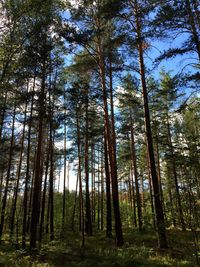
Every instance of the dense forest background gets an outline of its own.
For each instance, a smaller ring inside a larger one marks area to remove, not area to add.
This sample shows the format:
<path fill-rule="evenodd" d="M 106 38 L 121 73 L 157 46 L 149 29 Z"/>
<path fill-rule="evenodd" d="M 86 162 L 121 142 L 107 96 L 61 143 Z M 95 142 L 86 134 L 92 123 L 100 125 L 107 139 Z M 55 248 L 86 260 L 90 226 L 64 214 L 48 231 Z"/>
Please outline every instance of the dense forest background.
<path fill-rule="evenodd" d="M 42 0 L 0 0 L 0 266 L 72 266 L 199 266 L 200 188 L 200 21 L 200 4 L 198 0 L 172 0 L 168 1 L 156 0 Z M 73 190 L 69 190 L 69 184 L 74 184 Z"/>

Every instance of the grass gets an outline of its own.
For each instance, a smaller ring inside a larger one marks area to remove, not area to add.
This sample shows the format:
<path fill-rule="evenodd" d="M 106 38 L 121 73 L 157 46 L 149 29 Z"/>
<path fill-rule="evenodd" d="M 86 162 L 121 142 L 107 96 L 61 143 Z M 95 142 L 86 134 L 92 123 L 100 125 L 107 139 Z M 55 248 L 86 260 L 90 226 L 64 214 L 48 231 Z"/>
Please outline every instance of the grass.
<path fill-rule="evenodd" d="M 114 244 L 114 240 L 105 239 L 103 234 L 97 234 L 93 237 L 86 237 L 85 248 L 80 248 L 80 237 L 72 233 L 66 233 L 65 241 L 54 241 L 47 244 L 43 245 L 40 251 L 36 251 L 31 254 L 26 250 L 17 250 L 7 242 L 2 243 L 0 247 L 0 267 L 10 267 L 14 266 L 19 267 L 87 267 L 159 267 L 163 266 L 168 267 L 193 267 L 197 266 L 194 254 L 194 250 L 192 234 L 191 232 L 184 232 L 172 230 L 168 231 L 169 249 L 158 250 L 157 245 L 157 238 L 154 232 L 143 233 L 141 234 L 136 231 L 127 231 L 125 234 L 125 245 L 121 248 L 117 248 Z"/>

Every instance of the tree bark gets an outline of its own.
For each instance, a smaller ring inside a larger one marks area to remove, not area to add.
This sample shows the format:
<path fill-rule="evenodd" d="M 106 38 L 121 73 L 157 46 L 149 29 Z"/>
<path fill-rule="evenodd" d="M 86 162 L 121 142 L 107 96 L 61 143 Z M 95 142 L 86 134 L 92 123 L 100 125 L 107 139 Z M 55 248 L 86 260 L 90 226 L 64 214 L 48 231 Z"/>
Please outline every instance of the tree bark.
<path fill-rule="evenodd" d="M 117 170 L 117 166 L 115 148 L 115 143 L 113 137 L 112 130 L 115 130 L 110 127 L 110 125 L 108 112 L 107 95 L 105 76 L 105 65 L 103 53 L 101 43 L 101 38 L 99 38 L 98 43 L 99 68 L 101 83 L 102 91 L 103 95 L 104 115 L 105 134 L 107 141 L 110 166 L 111 173 L 112 193 L 113 205 L 115 221 L 115 226 L 116 240 L 117 246 L 122 246 L 124 243 L 122 228 L 121 218 L 119 204 L 118 183 Z"/>
<path fill-rule="evenodd" d="M 23 158 L 24 146 L 25 132 L 26 124 L 27 112 L 27 108 L 28 100 L 26 99 L 24 115 L 23 127 L 21 141 L 20 153 L 18 169 L 17 170 L 17 176 L 16 174 L 17 180 L 15 190 L 14 189 L 13 203 L 11 215 L 10 230 L 10 239 L 12 240 L 13 233 L 14 231 L 14 227 L 15 217 L 17 201 L 18 197 L 18 193 L 20 180 L 21 174 L 21 170 Z"/>
<path fill-rule="evenodd" d="M 8 94 L 7 90 L 4 97 L 3 106 L 1 112 L 1 116 L 0 131 L 0 149 L 2 149 L 2 137 L 3 131 L 4 121 L 6 112 L 7 98 Z"/>
<path fill-rule="evenodd" d="M 106 236 L 109 238 L 113 237 L 112 236 L 112 218 L 111 201 L 110 182 L 110 177 L 109 164 L 108 159 L 107 142 L 105 137 L 105 133 L 104 136 L 104 155 L 105 167 L 106 185 Z"/>
<path fill-rule="evenodd" d="M 91 214 L 90 201 L 89 182 L 89 149 L 88 130 L 89 124 L 88 117 L 89 99 L 89 95 L 88 88 L 86 88 L 86 96 L 85 115 L 85 173 L 86 191 L 86 204 L 85 202 L 86 208 L 86 214 L 85 225 L 85 229 L 86 233 L 90 236 L 92 236 L 92 227 Z"/>
<path fill-rule="evenodd" d="M 132 190 L 132 194 L 133 198 L 132 196 L 133 202 L 133 213 L 134 217 L 133 219 L 135 228 L 136 226 L 137 228 L 137 223 L 136 210 L 135 191 L 134 179 L 133 176 L 134 176 L 133 171 L 133 167 L 131 163 L 130 170 L 131 181 L 132 187 L 131 185 Z"/>
<path fill-rule="evenodd" d="M 30 181 L 30 162 L 31 144 L 31 134 L 33 111 L 34 98 L 35 82 L 35 77 L 34 77 L 32 94 L 31 103 L 29 120 L 28 127 L 27 146 L 27 152 L 26 165 L 25 184 L 24 192 L 23 207 L 23 213 L 22 232 L 22 247 L 25 248 L 26 244 L 26 238 L 27 218 L 28 192 L 28 188 Z"/>
<path fill-rule="evenodd" d="M 172 171 L 173 173 L 176 196 L 178 207 L 179 221 L 183 231 L 187 230 L 186 229 L 183 213 L 181 202 L 180 194 L 179 189 L 177 173 L 176 166 L 176 160 L 174 155 L 174 151 L 172 142 L 170 126 L 169 120 L 169 116 L 167 113 L 167 125 L 168 139 L 171 156 Z"/>
<path fill-rule="evenodd" d="M 133 123 L 132 121 L 131 130 L 131 151 L 133 167 L 135 182 L 136 194 L 137 206 L 138 224 L 140 233 L 142 230 L 142 224 L 143 226 L 142 219 L 142 214 L 141 199 L 139 187 L 138 174 L 137 168 L 136 153 L 135 148 L 135 144 L 134 127 Z"/>
<path fill-rule="evenodd" d="M 64 107 L 64 120 L 65 118 L 64 125 L 64 173 L 63 190 L 63 198 L 62 215 L 62 232 L 64 232 L 65 228 L 65 221 L 66 205 L 66 183 L 67 161 L 67 154 L 66 156 L 67 150 L 67 136 L 66 119 L 66 107 Z M 66 100 L 65 91 L 64 93 L 64 101 Z"/>
<path fill-rule="evenodd" d="M 103 232 L 104 224 L 104 181 L 103 166 L 103 151 L 101 151 L 101 229 Z"/>
<path fill-rule="evenodd" d="M 74 205 L 72 215 L 72 231 L 74 231 L 75 216 L 76 208 L 77 199 L 78 187 L 79 177 L 77 172 L 76 190 L 75 193 L 74 201 Z"/>
<path fill-rule="evenodd" d="M 43 194 L 42 196 L 41 213 L 40 223 L 39 238 L 38 240 L 41 244 L 42 240 L 42 236 L 44 231 L 44 222 L 45 210 L 46 198 L 47 186 L 47 182 L 49 167 L 50 156 L 50 152 L 48 148 L 47 152 L 46 163 L 45 175 L 44 182 Z M 47 139 L 47 145 L 49 148 L 49 142 Z"/>
<path fill-rule="evenodd" d="M 14 136 L 15 128 L 16 110 L 16 101 L 14 105 L 14 107 L 12 123 L 11 138 L 9 151 L 8 164 L 7 172 L 6 177 L 6 182 L 4 191 L 4 195 L 2 201 L 1 217 L 0 230 L 0 242 L 2 237 L 3 232 L 5 216 L 5 212 L 7 203 L 8 189 L 9 188 L 10 176 L 12 161 L 14 145 Z"/>
<path fill-rule="evenodd" d="M 39 99 L 38 101 L 39 105 L 38 126 L 38 131 L 37 150 L 36 154 L 35 175 L 34 180 L 33 199 L 32 204 L 31 225 L 30 246 L 30 247 L 35 249 L 38 236 L 37 230 L 39 221 L 40 213 L 40 207 L 41 187 L 42 183 L 41 170 L 41 159 L 42 149 L 44 120 L 45 106 L 45 80 L 46 76 L 45 63 L 44 63 L 42 76 L 41 91 L 39 94 Z"/>
<path fill-rule="evenodd" d="M 140 72 L 140 76 L 141 80 L 143 97 L 144 107 L 145 126 L 146 130 L 147 141 L 148 149 L 150 164 L 151 174 L 153 186 L 156 217 L 157 228 L 158 234 L 158 244 L 160 248 L 166 248 L 168 247 L 166 235 L 165 224 L 164 216 L 163 207 L 160 197 L 159 186 L 156 168 L 154 152 L 151 125 L 149 107 L 148 100 L 148 96 L 146 82 L 145 71 L 143 51 L 143 46 L 141 32 L 141 19 L 139 13 L 137 0 L 134 0 L 135 21 L 136 23 L 136 30 L 138 45 L 139 60 Z"/>
<path fill-rule="evenodd" d="M 54 91 L 52 96 L 53 98 L 52 102 L 51 99 L 51 93 L 49 93 L 49 117 L 50 125 L 49 123 L 50 129 L 49 135 L 50 137 L 49 143 L 50 147 L 50 166 L 49 185 L 49 190 L 50 208 L 50 239 L 51 241 L 54 240 L 54 136 L 55 134 L 53 126 L 54 107 Z"/>
<path fill-rule="evenodd" d="M 155 230 L 156 228 L 155 213 L 154 202 L 153 197 L 152 182 L 151 176 L 150 165 L 148 151 L 147 151 L 146 155 L 147 169 L 147 173 L 149 185 L 150 195 L 151 208 L 152 216 L 152 224 Z"/>
<path fill-rule="evenodd" d="M 81 246 L 84 247 L 85 243 L 85 236 L 84 229 L 85 231 L 84 213 L 83 198 L 82 185 L 81 168 L 81 143 L 80 128 L 79 123 L 78 110 L 76 110 L 76 119 L 77 133 L 77 137 L 78 155 L 78 168 L 79 186 L 79 192 L 80 214 L 80 229 L 82 232 L 82 242 Z"/>

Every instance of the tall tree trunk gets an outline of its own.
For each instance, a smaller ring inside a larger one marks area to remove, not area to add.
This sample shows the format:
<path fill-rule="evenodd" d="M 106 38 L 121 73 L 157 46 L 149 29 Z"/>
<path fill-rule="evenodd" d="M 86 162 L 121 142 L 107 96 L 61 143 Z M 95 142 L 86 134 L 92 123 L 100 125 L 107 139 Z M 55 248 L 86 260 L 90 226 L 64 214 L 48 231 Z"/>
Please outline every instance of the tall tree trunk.
<path fill-rule="evenodd" d="M 127 190 L 128 198 L 128 203 L 130 204 L 131 208 L 131 214 L 133 214 L 133 201 L 132 192 L 131 183 L 131 179 L 130 170 L 129 172 L 127 184 L 127 188 L 128 192 Z M 130 222 L 129 225 L 130 227 Z"/>
<path fill-rule="evenodd" d="M 101 152 L 101 229 L 103 232 L 104 224 L 104 181 L 103 166 L 103 149 Z"/>
<path fill-rule="evenodd" d="M 146 155 L 147 169 L 147 173 L 149 185 L 150 197 L 151 208 L 152 218 L 152 224 L 155 229 L 156 229 L 155 213 L 154 208 L 153 192 L 152 187 L 152 183 L 151 174 L 150 167 L 149 156 L 148 151 L 146 151 Z"/>
<path fill-rule="evenodd" d="M 2 197 L 3 186 L 3 182 L 4 178 L 3 180 L 4 177 L 5 167 L 4 165 L 1 171 L 0 184 L 0 202 L 1 204 Z M 1 206 L 0 204 L 0 209 L 1 207 Z"/>
<path fill-rule="evenodd" d="M 74 199 L 74 205 L 72 215 L 72 228 L 71 226 L 72 230 L 73 231 L 74 231 L 75 217 L 76 208 L 77 198 L 78 189 L 79 177 L 78 172 L 77 174 L 76 189 Z"/>
<path fill-rule="evenodd" d="M 130 169 L 131 183 L 132 187 L 131 185 L 132 193 L 133 198 L 132 196 L 133 202 L 133 213 L 134 219 L 133 217 L 134 226 L 137 227 L 137 223 L 136 208 L 136 201 L 135 192 L 134 177 L 133 167 L 131 163 Z"/>
<path fill-rule="evenodd" d="M 64 232 L 65 228 L 65 221 L 66 205 L 66 182 L 67 166 L 67 136 L 66 119 L 67 119 L 66 117 L 67 113 L 66 115 L 67 110 L 66 112 L 66 107 L 64 107 L 64 120 L 65 118 L 64 125 L 64 173 L 63 190 L 63 198 L 62 215 L 62 232 Z M 64 93 L 64 101 L 66 100 L 65 91 Z"/>
<path fill-rule="evenodd" d="M 118 183 L 117 167 L 116 156 L 116 151 L 115 147 L 114 134 L 112 134 L 112 130 L 114 130 L 114 129 L 110 127 L 109 115 L 108 114 L 107 94 L 105 76 L 105 69 L 104 54 L 102 49 L 101 38 L 102 37 L 99 37 L 98 42 L 98 48 L 99 64 L 99 68 L 101 83 L 102 91 L 103 95 L 104 115 L 105 134 L 107 141 L 110 166 L 111 173 L 112 193 L 113 204 L 115 223 L 116 242 L 117 246 L 122 246 L 124 243 L 122 228 L 121 218 L 119 204 Z"/>
<path fill-rule="evenodd" d="M 100 173 L 99 169 L 100 165 L 100 153 L 98 149 L 98 156 L 97 161 L 98 159 L 97 175 L 97 184 L 98 182 L 97 187 L 98 191 L 97 198 L 97 228 L 99 231 L 100 227 L 100 201 L 101 203 L 100 198 L 101 194 L 100 193 Z"/>
<path fill-rule="evenodd" d="M 40 215 L 40 203 L 42 179 L 41 174 L 41 163 L 42 149 L 43 137 L 43 133 L 45 106 L 45 81 L 46 75 L 45 64 L 44 62 L 42 77 L 41 90 L 39 94 L 39 99 L 38 101 L 39 105 L 38 126 L 38 131 L 37 150 L 36 154 L 35 175 L 34 180 L 33 199 L 32 204 L 31 225 L 31 229 L 30 242 L 30 246 L 31 248 L 35 248 L 38 237 L 37 229 L 39 221 Z"/>
<path fill-rule="evenodd" d="M 181 225 L 183 231 L 187 230 L 186 229 L 185 223 L 184 221 L 183 212 L 182 208 L 180 195 L 178 181 L 177 173 L 176 168 L 176 160 L 174 154 L 174 150 L 172 142 L 170 126 L 169 120 L 169 116 L 167 113 L 167 123 L 168 139 L 169 145 L 171 156 L 171 161 L 172 169 L 174 180 L 175 189 L 177 202 L 178 206 L 179 221 Z"/>
<path fill-rule="evenodd" d="M 134 127 L 133 123 L 132 121 L 131 130 L 131 151 L 133 167 L 135 182 L 136 193 L 137 207 L 138 222 L 139 228 L 140 233 L 142 230 L 142 216 L 141 199 L 139 187 L 138 174 L 137 168 L 136 153 L 135 148 L 135 144 Z"/>
<path fill-rule="evenodd" d="M 49 196 L 48 194 L 48 199 L 47 204 L 48 202 L 47 206 L 46 221 L 46 227 L 45 225 L 46 230 L 46 234 L 50 233 L 49 232 L 49 224 L 50 210 L 50 205 L 51 205 Z"/>
<path fill-rule="evenodd" d="M 3 106 L 1 110 L 1 114 L 0 125 L 0 149 L 2 149 L 2 138 L 3 130 L 4 122 L 6 111 L 7 99 L 8 93 L 7 90 L 4 97 Z"/>
<path fill-rule="evenodd" d="M 30 232 L 31 216 L 31 212 L 33 197 L 33 192 L 34 176 L 34 169 L 33 172 L 31 179 L 31 184 L 29 190 L 29 194 L 30 192 L 29 197 L 28 212 L 27 216 L 28 216 L 27 220 L 26 229 L 26 233 L 29 233 Z M 36 157 L 36 151 L 35 153 L 35 159 Z"/>
<path fill-rule="evenodd" d="M 159 186 L 157 174 L 154 154 L 152 134 L 151 127 L 150 114 L 149 110 L 148 97 L 146 82 L 145 71 L 143 51 L 143 43 L 141 33 L 141 24 L 142 26 L 140 15 L 138 8 L 138 5 L 137 0 L 134 0 L 134 8 L 136 24 L 136 31 L 137 35 L 138 47 L 139 59 L 140 73 L 142 88 L 144 107 L 145 124 L 147 140 L 149 157 L 150 163 L 151 174 L 153 186 L 154 194 L 155 209 L 156 213 L 156 219 L 158 235 L 158 240 L 159 246 L 160 248 L 164 248 L 168 247 L 167 242 L 165 224 L 164 216 L 163 207 L 160 197 Z"/>
<path fill-rule="evenodd" d="M 106 236 L 109 238 L 113 237 L 112 236 L 112 218 L 111 201 L 110 183 L 110 173 L 109 168 L 108 155 L 107 142 L 104 133 L 104 153 L 105 167 L 106 185 Z"/>
<path fill-rule="evenodd" d="M 95 148 L 94 150 L 94 146 L 92 143 L 91 148 L 91 164 L 92 180 L 92 192 L 91 197 L 92 197 L 91 201 L 92 205 L 91 204 L 92 219 L 93 224 L 95 221 L 95 211 L 96 213 L 95 208 L 95 167 L 94 156 Z"/>
<path fill-rule="evenodd" d="M 6 182 L 4 191 L 4 195 L 2 201 L 1 217 L 0 230 L 0 240 L 1 240 L 3 232 L 4 225 L 5 215 L 7 200 L 9 185 L 10 180 L 10 176 L 12 161 L 14 145 L 14 134 L 15 128 L 16 110 L 16 101 L 14 105 L 14 107 L 12 123 L 11 138 L 9 151 L 8 164 L 7 172 L 6 177 Z"/>
<path fill-rule="evenodd" d="M 174 227 L 178 226 L 176 224 L 175 212 L 174 207 L 174 203 L 172 193 L 172 184 L 171 177 L 170 173 L 169 166 L 167 166 L 167 178 L 168 186 L 167 186 L 169 198 L 170 206 L 170 210 L 172 218 L 172 220 Z"/>
<path fill-rule="evenodd" d="M 42 236 L 44 231 L 44 224 L 45 210 L 46 198 L 47 186 L 47 182 L 49 167 L 50 156 L 50 152 L 48 148 L 46 159 L 46 167 L 45 172 L 44 185 L 42 197 L 41 210 L 40 226 L 39 233 L 39 238 L 38 240 L 41 244 L 42 240 Z M 49 142 L 47 139 L 47 147 L 49 147 Z"/>
<path fill-rule="evenodd" d="M 54 85 L 52 89 L 50 88 L 51 91 L 49 93 L 49 116 L 50 134 L 49 132 L 50 138 L 50 166 L 49 185 L 49 190 L 50 208 L 50 239 L 51 241 L 54 240 L 54 145 L 55 131 L 53 126 L 54 112 L 54 94 L 56 85 L 57 77 L 57 71 L 56 71 L 54 83 Z M 51 95 L 53 99 L 51 101 Z"/>
<path fill-rule="evenodd" d="M 52 121 L 50 124 L 50 167 L 49 184 L 49 192 L 50 210 L 50 239 L 51 241 L 54 240 L 54 191 L 53 193 L 54 189 L 54 131 L 52 125 Z"/>
<path fill-rule="evenodd" d="M 17 171 L 17 176 L 16 174 L 17 180 L 15 190 L 14 189 L 13 203 L 11 215 L 10 230 L 10 238 L 12 241 L 12 238 L 14 230 L 14 226 L 15 218 L 16 208 L 18 196 L 19 185 L 21 174 L 21 170 L 23 157 L 24 147 L 25 132 L 26 124 L 27 112 L 27 108 L 28 100 L 26 99 L 25 109 L 24 114 L 23 128 L 22 132 L 21 143 L 20 152 L 19 163 Z M 29 87 L 29 84 L 28 85 Z"/>
<path fill-rule="evenodd" d="M 31 103 L 29 120 L 28 127 L 27 146 L 27 152 L 26 165 L 25 184 L 24 192 L 23 207 L 23 213 L 22 232 L 22 247 L 25 248 L 26 244 L 26 238 L 27 220 L 26 221 L 27 217 L 28 197 L 28 188 L 30 181 L 30 162 L 31 144 L 31 136 L 32 120 L 34 99 L 35 83 L 36 78 L 34 77 L 32 93 Z"/>
<path fill-rule="evenodd" d="M 85 236 L 84 232 L 85 228 L 84 215 L 83 195 L 82 189 L 82 185 L 81 168 L 81 143 L 80 128 L 79 123 L 78 110 L 76 110 L 76 119 L 77 133 L 77 137 L 78 155 L 78 168 L 79 186 L 79 194 L 80 212 L 80 228 L 82 232 L 82 245 L 80 246 L 84 247 L 85 243 Z"/>
<path fill-rule="evenodd" d="M 164 213 L 165 215 L 165 206 L 163 194 L 162 184 L 161 177 L 160 161 L 159 147 L 159 143 L 158 134 L 157 126 L 156 128 L 156 139 L 155 137 L 156 141 L 155 139 L 156 143 L 155 145 L 156 151 L 155 149 L 156 154 L 157 164 L 157 171 L 158 175 L 159 187 L 160 192 L 161 200 L 163 204 Z"/>
<path fill-rule="evenodd" d="M 86 233 L 90 236 L 92 235 L 92 227 L 91 214 L 90 201 L 89 182 L 89 145 L 88 134 L 89 120 L 88 116 L 89 100 L 89 95 L 88 88 L 86 88 L 86 94 L 85 119 L 85 173 L 86 191 L 86 204 L 85 202 L 86 208 L 86 214 L 85 225 L 85 229 Z"/>

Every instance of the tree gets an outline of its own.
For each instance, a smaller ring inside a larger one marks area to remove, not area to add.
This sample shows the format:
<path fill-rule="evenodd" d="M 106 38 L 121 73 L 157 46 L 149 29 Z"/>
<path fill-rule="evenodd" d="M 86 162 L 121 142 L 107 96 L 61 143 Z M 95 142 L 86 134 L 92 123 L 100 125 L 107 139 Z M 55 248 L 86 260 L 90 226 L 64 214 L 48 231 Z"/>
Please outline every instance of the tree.
<path fill-rule="evenodd" d="M 88 38 L 86 38 L 86 33 L 77 34 L 75 29 L 73 37 L 64 35 L 68 41 L 73 39 L 75 42 L 84 47 L 97 65 L 99 73 L 99 78 L 101 86 L 102 92 L 102 98 L 104 109 L 104 117 L 105 133 L 108 150 L 110 167 L 111 173 L 112 192 L 113 202 L 115 221 L 115 226 L 117 245 L 121 246 L 124 242 L 123 237 L 119 206 L 118 188 L 117 171 L 117 166 L 115 148 L 115 141 L 114 134 L 112 134 L 112 127 L 109 118 L 107 98 L 108 99 L 107 93 L 106 82 L 106 71 L 103 33 L 105 29 L 103 14 L 100 13 L 103 3 L 98 2 L 96 7 L 90 1 L 82 3 L 82 2 L 78 5 L 78 9 L 74 11 L 73 17 L 85 25 L 88 33 L 95 31 L 96 33 L 93 37 L 92 35 Z M 80 12 L 84 7 L 84 16 L 82 17 Z M 87 23 L 92 21 L 92 25 Z M 93 28 L 89 28 L 92 26 L 93 24 Z"/>
<path fill-rule="evenodd" d="M 178 55 L 182 55 L 185 53 L 196 53 L 198 57 L 198 60 L 200 60 L 200 52 L 199 27 L 199 23 L 198 6 L 197 1 L 185 0 L 187 1 L 170 1 L 166 3 L 162 3 L 159 7 L 155 19 L 154 23 L 159 30 L 159 35 L 166 37 L 174 33 L 175 39 L 179 34 L 183 35 L 186 33 L 186 37 L 181 46 L 182 47 L 177 47 L 170 49 L 163 54 L 161 58 L 165 57 L 168 58 L 174 57 Z"/>
<path fill-rule="evenodd" d="M 151 124 L 151 120 L 149 106 L 148 94 L 146 80 L 146 72 L 144 60 L 145 38 L 147 34 L 145 26 L 145 20 L 152 10 L 150 3 L 143 4 L 139 1 L 136 0 L 132 2 L 128 0 L 127 6 L 129 10 L 128 22 L 130 26 L 132 31 L 135 32 L 135 43 L 138 55 L 138 60 L 142 91 L 143 97 L 144 117 L 148 151 L 150 166 L 153 187 L 154 193 L 154 198 L 156 217 L 157 229 L 158 233 L 159 247 L 167 247 L 167 243 L 163 207 L 160 196 L 158 179 L 155 161 L 152 134 Z"/>

